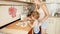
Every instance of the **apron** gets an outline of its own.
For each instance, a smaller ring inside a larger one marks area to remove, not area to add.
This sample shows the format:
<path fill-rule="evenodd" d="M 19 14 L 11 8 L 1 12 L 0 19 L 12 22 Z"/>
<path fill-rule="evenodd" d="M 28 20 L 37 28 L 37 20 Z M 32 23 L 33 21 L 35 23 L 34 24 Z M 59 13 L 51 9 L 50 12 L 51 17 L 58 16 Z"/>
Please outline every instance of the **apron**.
<path fill-rule="evenodd" d="M 40 30 L 41 32 L 39 25 L 38 26 L 39 22 L 40 21 L 36 20 L 35 19 L 34 24 L 33 30 L 34 34 L 40 34 L 41 33 Z"/>

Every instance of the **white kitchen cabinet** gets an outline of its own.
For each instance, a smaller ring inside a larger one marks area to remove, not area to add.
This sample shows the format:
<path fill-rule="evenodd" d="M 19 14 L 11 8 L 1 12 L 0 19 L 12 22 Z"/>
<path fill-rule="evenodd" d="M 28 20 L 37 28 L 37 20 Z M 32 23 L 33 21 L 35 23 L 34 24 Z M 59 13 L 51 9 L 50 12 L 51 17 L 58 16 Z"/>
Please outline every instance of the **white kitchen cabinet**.
<path fill-rule="evenodd" d="M 56 34 L 60 34 L 60 21 L 59 17 L 57 21 L 56 19 Z"/>
<path fill-rule="evenodd" d="M 55 23 L 53 18 L 49 18 L 48 21 L 49 25 L 48 23 L 47 31 L 47 34 L 55 34 Z"/>
<path fill-rule="evenodd" d="M 55 17 L 51 17 L 48 19 L 49 25 L 48 23 L 47 32 L 46 30 L 47 34 L 60 34 L 60 24 L 59 26 L 60 22 L 60 20 L 59 22 L 60 18 Z"/>

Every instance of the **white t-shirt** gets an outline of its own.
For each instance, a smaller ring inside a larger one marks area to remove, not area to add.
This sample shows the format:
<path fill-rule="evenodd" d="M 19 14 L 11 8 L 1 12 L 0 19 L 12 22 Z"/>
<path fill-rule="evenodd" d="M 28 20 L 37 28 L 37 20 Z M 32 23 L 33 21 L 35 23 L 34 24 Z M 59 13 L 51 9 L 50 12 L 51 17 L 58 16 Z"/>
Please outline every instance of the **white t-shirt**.
<path fill-rule="evenodd" d="M 40 30 L 39 25 L 39 21 L 37 20 L 34 21 L 34 25 L 33 29 L 34 33 L 38 33 Z"/>
<path fill-rule="evenodd" d="M 39 20 L 40 19 L 44 18 L 45 14 L 42 8 L 41 7 L 38 11 L 40 14 Z M 44 22 L 41 26 L 41 28 L 42 28 L 46 29 L 48 25 L 48 21 L 47 20 L 45 21 Z"/>
<path fill-rule="evenodd" d="M 39 20 L 40 19 L 44 18 L 45 15 L 43 9 L 41 7 L 38 11 L 40 14 Z"/>

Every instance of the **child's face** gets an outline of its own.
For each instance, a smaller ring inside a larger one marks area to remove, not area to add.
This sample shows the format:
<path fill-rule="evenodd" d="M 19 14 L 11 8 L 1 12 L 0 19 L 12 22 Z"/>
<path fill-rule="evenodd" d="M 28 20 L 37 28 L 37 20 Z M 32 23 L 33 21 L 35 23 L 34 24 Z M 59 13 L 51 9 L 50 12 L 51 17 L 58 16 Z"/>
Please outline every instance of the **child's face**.
<path fill-rule="evenodd" d="M 35 11 L 34 13 L 33 11 L 32 16 L 34 19 L 38 19 L 39 17 L 39 16 Z"/>

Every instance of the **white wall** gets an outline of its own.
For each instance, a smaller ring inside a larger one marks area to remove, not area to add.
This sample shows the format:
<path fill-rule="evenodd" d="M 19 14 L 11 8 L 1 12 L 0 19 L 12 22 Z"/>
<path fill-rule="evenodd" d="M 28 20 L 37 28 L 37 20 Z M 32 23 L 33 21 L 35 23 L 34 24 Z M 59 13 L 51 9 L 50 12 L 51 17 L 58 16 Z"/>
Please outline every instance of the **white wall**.
<path fill-rule="evenodd" d="M 60 3 L 60 0 L 55 0 L 59 3 Z"/>
<path fill-rule="evenodd" d="M 53 17 L 54 15 L 54 14 L 57 10 L 56 9 L 60 8 L 60 4 L 57 3 L 60 3 L 60 0 L 46 0 L 46 4 L 48 8 L 49 12 Z"/>
<path fill-rule="evenodd" d="M 54 12 L 55 13 L 57 8 L 57 4 L 46 4 L 50 14 L 53 16 L 54 16 Z"/>
<path fill-rule="evenodd" d="M 55 3 L 57 1 L 55 0 L 46 0 L 47 3 Z"/>
<path fill-rule="evenodd" d="M 13 21 L 19 19 L 19 15 L 23 10 L 23 6 L 12 6 L 14 7 L 17 9 L 17 13 L 15 14 L 18 15 L 14 18 L 11 17 L 11 15 L 9 15 L 9 11 L 8 10 L 11 6 L 0 6 L 0 27 Z M 7 2 L 1 2 L 0 0 L 0 4 L 15 4 L 19 5 L 19 3 Z"/>

